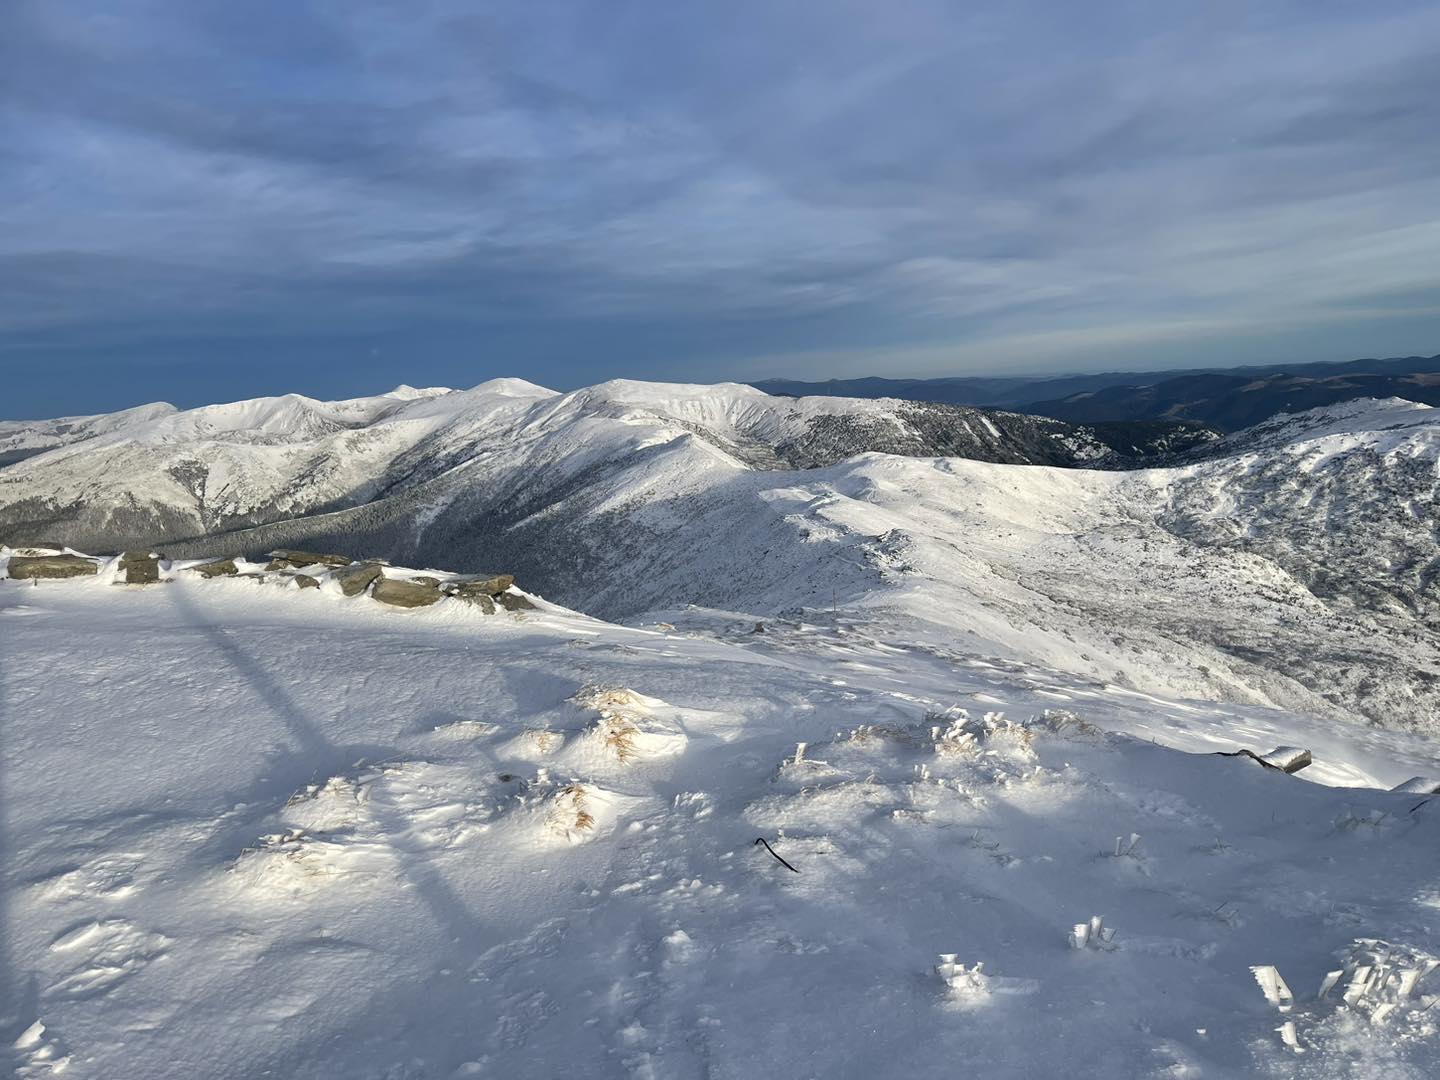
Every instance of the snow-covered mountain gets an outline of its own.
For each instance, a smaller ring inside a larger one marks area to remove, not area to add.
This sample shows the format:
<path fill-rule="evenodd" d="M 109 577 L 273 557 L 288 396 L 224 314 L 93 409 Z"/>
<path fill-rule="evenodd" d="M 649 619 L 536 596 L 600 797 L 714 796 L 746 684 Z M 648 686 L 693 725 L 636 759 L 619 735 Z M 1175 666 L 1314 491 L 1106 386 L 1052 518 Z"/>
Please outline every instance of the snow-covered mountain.
<path fill-rule="evenodd" d="M 140 425 L 176 412 L 176 407 L 167 403 L 154 403 L 117 412 L 87 416 L 76 416 L 34 421 L 0 421 L 0 467 L 49 450 Z"/>
<path fill-rule="evenodd" d="M 390 557 L 405 566 L 516 571 L 523 589 L 632 622 L 618 626 L 540 599 L 517 615 L 448 598 L 410 611 L 291 574 L 204 577 L 174 563 L 154 585 L 114 585 L 120 559 L 81 579 L 0 584 L 0 1068 L 22 1076 L 458 1080 L 469 1077 L 997 1076 L 1433 1077 L 1440 1068 L 1437 842 L 1436 410 L 1392 400 L 1318 411 L 1227 438 L 1220 454 L 1166 467 L 1124 470 L 1005 464 L 936 453 L 938 439 L 1017 454 L 1038 431 L 1074 459 L 1105 452 L 1071 428 L 1027 428 L 1000 415 L 914 414 L 886 403 L 772 399 L 748 390 L 613 384 L 565 395 L 509 380 L 463 392 L 407 390 L 341 404 L 282 398 L 159 416 L 0 469 L 6 514 L 72 544 L 78 531 L 231 523 L 231 532 L 165 546 L 171 556 L 303 546 Z M 1243 754 L 1310 750 L 1314 763 L 1293 777 Z"/>
<path fill-rule="evenodd" d="M 1092 432 L 1034 418 L 891 401 L 769 397 L 752 388 L 614 382 L 562 395 L 519 380 L 497 380 L 466 392 L 408 390 L 336 404 L 289 396 L 173 413 L 0 469 L 0 517 L 15 540 L 55 539 L 94 550 L 160 542 L 180 557 L 295 546 L 377 555 L 412 565 L 511 571 L 548 598 L 601 616 L 626 619 L 691 604 L 776 616 L 845 602 L 902 613 L 967 648 L 1036 661 L 1102 681 L 1154 691 L 1273 704 L 1398 726 L 1437 728 L 1436 479 L 1440 432 L 1435 410 L 1403 401 L 1354 403 L 1282 419 L 1223 441 L 1230 453 L 1181 467 L 1129 470 L 1015 466 L 1014 461 L 1114 462 L 1117 455 Z"/>
<path fill-rule="evenodd" d="M 58 529 L 75 545 L 99 549 L 168 542 L 390 500 L 429 503 L 482 487 L 491 498 L 546 495 L 534 485 L 567 486 L 600 470 L 628 469 L 641 456 L 684 443 L 752 469 L 824 466 L 864 450 L 913 455 L 951 454 L 995 462 L 1113 466 L 1214 438 L 1206 430 L 1180 425 L 1080 426 L 1014 414 L 896 401 L 773 398 L 745 385 L 699 386 L 613 382 L 562 395 L 517 379 L 499 379 L 465 391 L 399 389 L 379 396 L 328 403 L 292 394 L 178 411 L 158 406 L 74 424 L 56 421 L 24 428 L 31 445 L 50 437 L 56 449 L 0 471 L 0 531 L 11 540 L 43 540 Z"/>

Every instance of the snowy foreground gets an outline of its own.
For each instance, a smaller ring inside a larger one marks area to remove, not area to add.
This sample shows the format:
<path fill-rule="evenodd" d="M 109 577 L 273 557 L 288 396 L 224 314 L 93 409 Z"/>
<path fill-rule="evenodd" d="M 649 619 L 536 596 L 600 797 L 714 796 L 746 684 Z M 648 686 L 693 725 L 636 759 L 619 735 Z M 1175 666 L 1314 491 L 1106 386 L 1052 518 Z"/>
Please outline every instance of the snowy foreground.
<path fill-rule="evenodd" d="M 554 608 L 493 616 L 454 601 L 405 612 L 335 592 L 182 577 L 156 585 L 0 581 L 0 822 L 5 855 L 0 1008 L 19 1075 L 85 1077 L 1032 1077 L 1433 1076 L 1440 1074 L 1440 934 L 1440 804 L 1386 789 L 1440 769 L 1435 743 L 1418 736 L 1242 705 L 1159 699 L 1085 677 L 966 652 L 875 610 L 765 622 L 694 608 L 623 628 Z M 1308 747 L 1316 763 L 1295 777 L 1213 751 Z"/>

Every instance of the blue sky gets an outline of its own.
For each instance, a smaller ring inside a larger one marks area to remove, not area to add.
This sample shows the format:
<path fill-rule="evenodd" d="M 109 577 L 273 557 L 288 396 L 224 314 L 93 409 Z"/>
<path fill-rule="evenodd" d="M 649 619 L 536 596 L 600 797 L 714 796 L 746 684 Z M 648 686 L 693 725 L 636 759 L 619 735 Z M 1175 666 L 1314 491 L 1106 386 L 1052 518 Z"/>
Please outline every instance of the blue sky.
<path fill-rule="evenodd" d="M 0 26 L 0 416 L 92 411 L 163 398 L 184 404 L 292 390 L 335 397 L 407 383 L 466 385 L 515 374 L 562 388 L 618 376 L 693 380 L 1040 372 L 1272 362 L 1440 352 L 1440 5 L 1429 3 L 954 2 L 842 0 L 391 2 L 287 0 L 5 0 Z"/>

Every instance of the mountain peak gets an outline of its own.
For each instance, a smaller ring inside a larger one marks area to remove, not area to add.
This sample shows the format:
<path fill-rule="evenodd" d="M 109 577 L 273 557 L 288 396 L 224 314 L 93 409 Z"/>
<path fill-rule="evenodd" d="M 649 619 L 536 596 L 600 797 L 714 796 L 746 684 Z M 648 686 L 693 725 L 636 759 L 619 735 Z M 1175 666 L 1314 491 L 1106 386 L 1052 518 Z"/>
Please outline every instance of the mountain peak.
<path fill-rule="evenodd" d="M 416 400 L 441 396 L 455 392 L 452 388 L 442 387 L 418 388 L 402 383 L 386 393 L 379 396 L 405 401 Z"/>
<path fill-rule="evenodd" d="M 489 394 L 525 398 L 543 398 L 559 396 L 559 392 L 517 377 L 501 377 L 485 381 L 470 388 L 467 392 L 476 395 Z"/>

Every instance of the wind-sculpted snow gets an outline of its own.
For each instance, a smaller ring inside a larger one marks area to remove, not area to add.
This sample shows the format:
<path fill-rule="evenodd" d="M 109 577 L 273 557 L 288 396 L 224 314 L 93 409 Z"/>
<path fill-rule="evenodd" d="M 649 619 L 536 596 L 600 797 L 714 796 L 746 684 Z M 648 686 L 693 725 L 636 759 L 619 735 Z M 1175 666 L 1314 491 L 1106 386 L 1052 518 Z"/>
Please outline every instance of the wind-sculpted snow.
<path fill-rule="evenodd" d="M 1385 789 L 1440 770 L 1433 739 L 1265 708 L 1162 696 L 986 651 L 978 638 L 863 601 L 795 620 L 686 608 L 644 628 L 608 625 L 543 603 L 519 616 L 450 601 L 413 611 L 241 577 L 206 580 L 172 567 L 165 582 L 135 587 L 88 580 L 0 583 L 3 895 L 0 899 L 0 1071 L 22 1077 L 285 1077 L 294 1080 L 461 1080 L 468 1077 L 1118 1077 L 1431 1078 L 1440 1071 L 1435 862 L 1440 806 L 1421 792 Z M 939 551 L 922 535 L 966 488 L 1002 504 L 987 544 L 1035 552 L 1085 515 L 1055 506 L 1072 476 L 1098 493 L 1114 478 L 1044 469 L 1030 491 L 991 465 L 935 463 L 951 479 L 895 531 L 829 551 L 911 579 Z M 820 504 L 799 487 L 765 489 L 777 512 L 802 520 L 817 544 L 883 509 L 923 464 L 879 455 L 828 477 Z M 1294 777 L 1229 752 L 1308 748 L 1315 763 Z M 996 575 L 997 603 L 1023 606 L 1027 584 Z M 988 633 L 998 610 L 960 608 L 958 622 Z"/>

